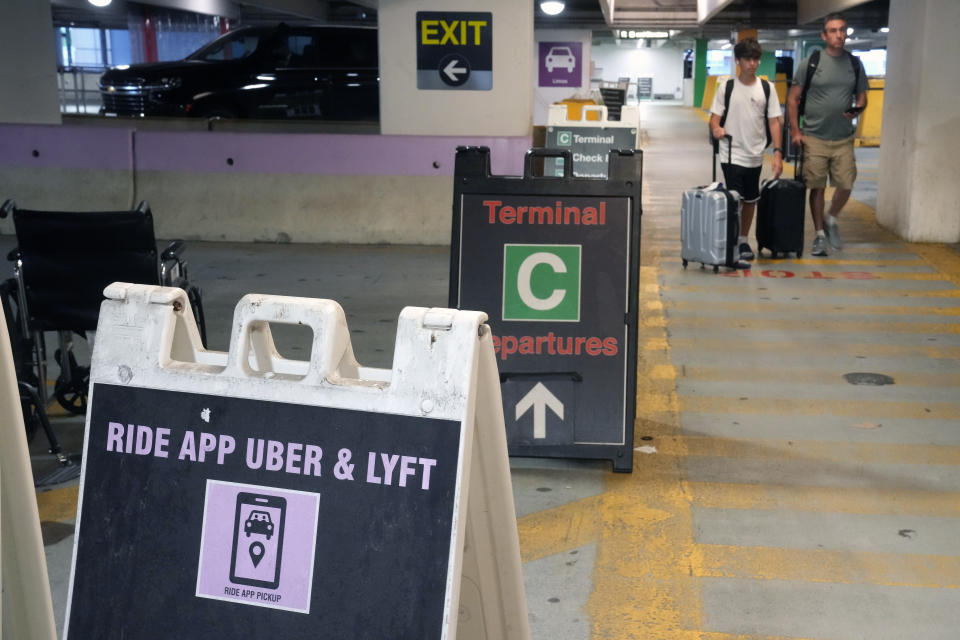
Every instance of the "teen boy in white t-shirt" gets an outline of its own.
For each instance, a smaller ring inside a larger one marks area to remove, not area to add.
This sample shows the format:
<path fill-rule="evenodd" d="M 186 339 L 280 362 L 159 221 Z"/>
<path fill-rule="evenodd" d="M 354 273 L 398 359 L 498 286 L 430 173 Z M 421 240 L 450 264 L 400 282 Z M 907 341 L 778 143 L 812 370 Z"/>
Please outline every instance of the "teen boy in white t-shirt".
<path fill-rule="evenodd" d="M 741 229 L 738 242 L 741 258 L 751 260 L 755 257 L 749 245 L 747 237 L 753 221 L 756 204 L 759 199 L 759 183 L 767 137 L 768 126 L 774 150 L 772 167 L 775 180 L 782 173 L 781 111 L 776 92 L 770 84 L 770 98 L 766 97 L 762 84 L 756 74 L 763 50 L 755 38 L 745 38 L 734 47 L 734 54 L 740 70 L 733 83 L 727 116 L 723 120 L 726 85 L 718 85 L 711 111 L 710 129 L 715 139 L 719 140 L 719 155 L 727 189 L 738 191 L 742 200 Z M 732 157 L 728 155 L 728 141 L 723 138 L 727 135 L 732 137 Z"/>

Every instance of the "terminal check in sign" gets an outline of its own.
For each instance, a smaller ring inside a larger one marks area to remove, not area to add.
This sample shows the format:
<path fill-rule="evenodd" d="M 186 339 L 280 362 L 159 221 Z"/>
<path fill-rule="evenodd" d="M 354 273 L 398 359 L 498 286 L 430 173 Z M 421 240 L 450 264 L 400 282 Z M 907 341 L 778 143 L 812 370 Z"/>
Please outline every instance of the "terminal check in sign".
<path fill-rule="evenodd" d="M 565 193 L 523 193 L 523 183 L 512 194 L 509 179 L 521 184 L 516 178 L 492 177 L 487 189 L 481 179 L 474 192 L 457 164 L 450 304 L 488 312 L 499 367 L 507 436 L 512 455 L 610 458 L 618 471 L 630 471 L 632 456 L 633 389 L 635 385 L 635 327 L 630 324 L 632 267 L 637 261 L 639 239 L 637 214 L 632 199 L 621 194 L 602 194 L 603 180 L 534 179 L 542 192 L 550 184 L 567 188 Z M 594 194 L 577 195 L 577 184 L 593 188 Z"/>
<path fill-rule="evenodd" d="M 607 178 L 607 168 L 610 149 L 633 149 L 636 145 L 637 129 L 621 127 L 593 127 L 579 126 L 573 127 L 549 126 L 546 133 L 546 146 L 553 148 L 566 148 L 571 150 L 573 155 L 573 174 L 578 177 Z M 561 159 L 553 158 L 545 160 L 545 172 L 551 175 L 562 176 L 564 169 Z"/>
<path fill-rule="evenodd" d="M 428 12 L 422 11 L 416 13 L 417 61 L 417 88 L 431 90 L 492 90 L 492 12 Z"/>

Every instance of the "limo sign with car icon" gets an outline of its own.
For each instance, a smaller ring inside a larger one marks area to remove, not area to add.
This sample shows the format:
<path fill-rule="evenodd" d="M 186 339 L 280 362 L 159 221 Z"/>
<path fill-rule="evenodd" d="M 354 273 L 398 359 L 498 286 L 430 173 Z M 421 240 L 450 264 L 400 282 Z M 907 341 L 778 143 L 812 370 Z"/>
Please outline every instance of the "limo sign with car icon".
<path fill-rule="evenodd" d="M 582 43 L 573 41 L 567 42 L 550 42 L 540 41 L 538 45 L 538 74 L 540 87 L 578 87 L 582 85 Z"/>
<path fill-rule="evenodd" d="M 576 66 L 576 60 L 569 47 L 563 46 L 555 46 L 550 49 L 546 58 L 545 64 L 548 72 L 552 72 L 556 68 L 564 68 L 568 72 L 572 72 Z"/>

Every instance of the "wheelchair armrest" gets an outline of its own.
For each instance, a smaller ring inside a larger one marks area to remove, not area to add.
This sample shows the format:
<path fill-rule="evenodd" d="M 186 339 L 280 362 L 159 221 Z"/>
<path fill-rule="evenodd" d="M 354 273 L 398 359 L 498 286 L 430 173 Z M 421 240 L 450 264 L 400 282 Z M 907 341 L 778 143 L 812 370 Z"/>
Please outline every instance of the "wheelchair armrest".
<path fill-rule="evenodd" d="M 170 244 L 165 248 L 160 257 L 162 261 L 173 260 L 179 260 L 185 248 L 185 242 L 181 239 L 170 241 Z"/>
<path fill-rule="evenodd" d="M 15 247 L 9 251 L 7 255 L 7 260 L 11 262 L 15 262 L 19 260 L 21 256 L 20 252 L 18 247 Z"/>
<path fill-rule="evenodd" d="M 0 219 L 6 218 L 8 215 L 16 209 L 16 202 L 12 199 L 7 199 L 0 208 Z"/>

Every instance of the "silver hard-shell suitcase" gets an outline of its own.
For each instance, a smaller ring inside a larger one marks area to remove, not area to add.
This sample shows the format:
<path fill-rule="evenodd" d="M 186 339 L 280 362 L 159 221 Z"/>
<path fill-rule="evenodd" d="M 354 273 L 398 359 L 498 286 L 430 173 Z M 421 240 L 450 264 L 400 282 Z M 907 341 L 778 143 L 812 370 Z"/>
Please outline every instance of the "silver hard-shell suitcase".
<path fill-rule="evenodd" d="M 740 197 L 736 192 L 724 189 L 722 185 L 716 182 L 716 163 L 714 158 L 713 175 L 715 182 L 710 185 L 685 191 L 682 198 L 681 219 L 681 257 L 684 268 L 691 262 L 699 262 L 704 266 L 711 265 L 716 273 L 721 265 L 736 269 L 740 261 L 738 240 L 740 229 Z"/>

